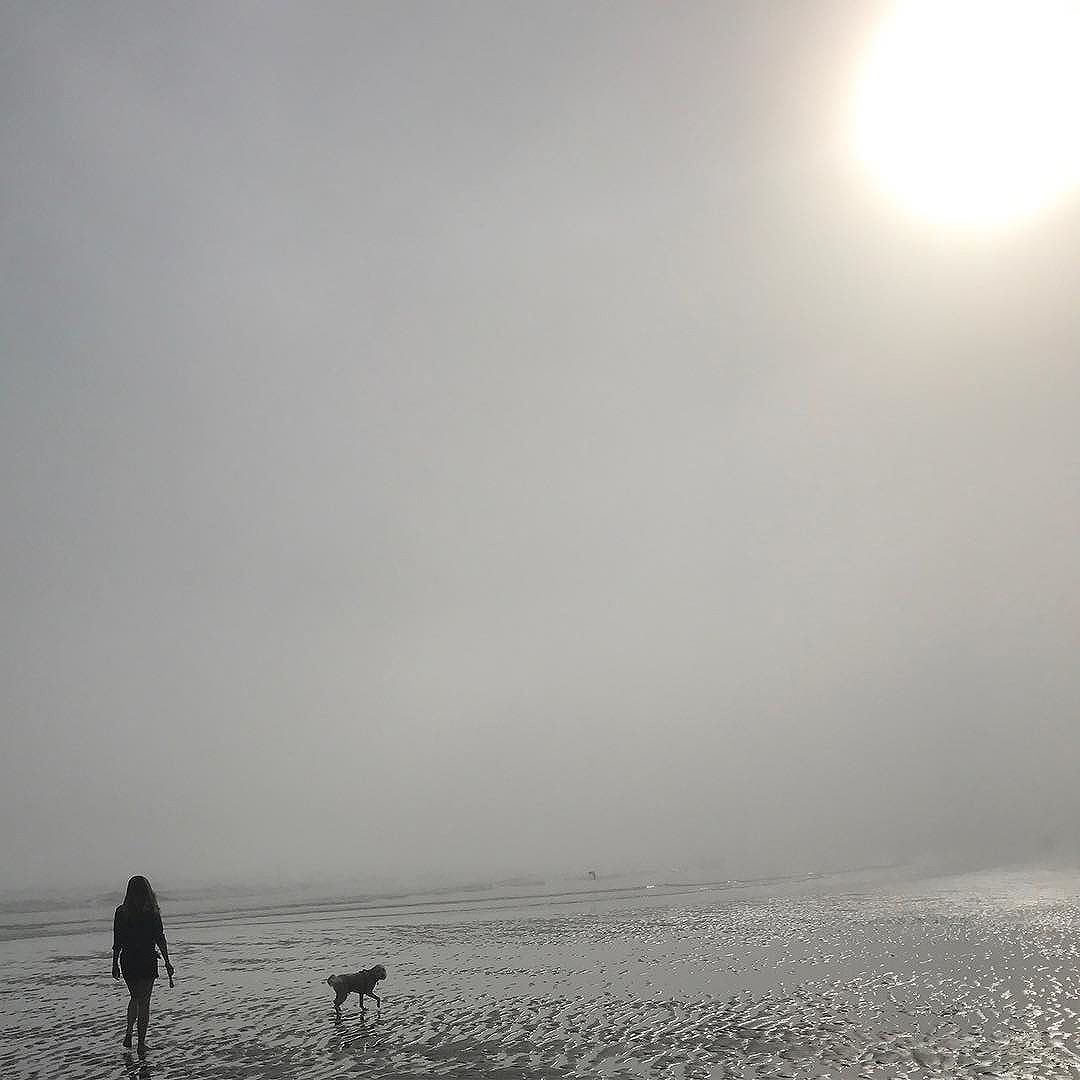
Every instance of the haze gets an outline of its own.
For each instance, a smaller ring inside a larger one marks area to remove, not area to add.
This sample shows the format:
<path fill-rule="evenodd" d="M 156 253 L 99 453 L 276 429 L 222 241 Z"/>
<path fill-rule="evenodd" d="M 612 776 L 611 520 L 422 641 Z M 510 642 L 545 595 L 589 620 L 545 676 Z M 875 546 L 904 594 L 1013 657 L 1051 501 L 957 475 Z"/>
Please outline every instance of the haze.
<path fill-rule="evenodd" d="M 7 5 L 0 15 L 2 286 L 0 290 L 0 865 L 8 887 L 126 878 L 489 875 L 705 865 L 735 875 L 931 857 L 971 863 L 1071 854 L 1076 850 L 1080 495 L 1076 196 L 1015 227 L 979 233 L 916 221 L 865 176 L 849 143 L 851 75 L 882 8 L 863 4 L 461 5 Z"/>

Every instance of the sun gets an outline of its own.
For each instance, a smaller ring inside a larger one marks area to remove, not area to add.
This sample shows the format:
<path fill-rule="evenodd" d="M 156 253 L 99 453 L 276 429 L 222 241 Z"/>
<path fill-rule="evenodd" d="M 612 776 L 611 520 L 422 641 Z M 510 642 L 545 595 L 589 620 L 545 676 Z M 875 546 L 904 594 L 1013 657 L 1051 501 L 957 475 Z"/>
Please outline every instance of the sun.
<path fill-rule="evenodd" d="M 942 224 L 993 226 L 1028 218 L 1080 186 L 1080 0 L 909 0 L 897 3 L 870 43 L 855 94 L 854 134 L 857 154 L 878 182 L 916 214 Z"/>

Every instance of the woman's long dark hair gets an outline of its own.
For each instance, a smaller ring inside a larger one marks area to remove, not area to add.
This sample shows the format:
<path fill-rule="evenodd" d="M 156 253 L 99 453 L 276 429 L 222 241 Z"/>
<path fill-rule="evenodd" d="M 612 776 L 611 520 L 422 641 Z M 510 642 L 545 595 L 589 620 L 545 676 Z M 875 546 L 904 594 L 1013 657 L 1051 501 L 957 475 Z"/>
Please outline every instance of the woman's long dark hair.
<path fill-rule="evenodd" d="M 140 875 L 130 877 L 123 905 L 125 911 L 129 916 L 145 912 L 151 912 L 160 916 L 158 903 L 155 893 L 147 878 Z"/>

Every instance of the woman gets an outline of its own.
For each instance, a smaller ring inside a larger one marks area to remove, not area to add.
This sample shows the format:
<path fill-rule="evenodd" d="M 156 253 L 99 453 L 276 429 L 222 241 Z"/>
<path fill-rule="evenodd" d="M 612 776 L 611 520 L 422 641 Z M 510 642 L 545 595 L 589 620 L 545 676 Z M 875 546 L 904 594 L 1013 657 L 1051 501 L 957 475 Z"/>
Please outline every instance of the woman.
<path fill-rule="evenodd" d="M 160 949 L 171 982 L 174 970 L 171 964 L 157 900 L 151 885 L 144 876 L 134 876 L 129 880 L 124 901 L 115 911 L 112 978 L 119 980 L 122 974 L 130 993 L 127 1011 L 127 1029 L 123 1045 L 131 1049 L 133 1029 L 137 1019 L 139 1052 L 146 1050 L 146 1035 L 149 1021 L 150 1001 L 154 981 L 158 974 L 156 949 Z"/>

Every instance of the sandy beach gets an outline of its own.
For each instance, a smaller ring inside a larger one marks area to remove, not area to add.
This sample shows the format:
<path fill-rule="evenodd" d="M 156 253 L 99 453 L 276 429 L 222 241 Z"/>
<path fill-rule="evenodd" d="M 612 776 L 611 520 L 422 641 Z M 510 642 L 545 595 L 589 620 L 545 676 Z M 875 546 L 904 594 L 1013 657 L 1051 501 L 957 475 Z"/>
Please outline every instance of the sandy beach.
<path fill-rule="evenodd" d="M 284 912 L 237 918 L 224 914 L 178 917 L 168 922 L 178 984 L 158 980 L 148 1055 L 141 1061 L 120 1046 L 126 991 L 109 978 L 109 927 L 94 933 L 21 937 L 0 944 L 0 1076 L 89 1080 L 129 1075 L 154 1078 L 511 1077 L 1039 1077 L 1080 1076 L 1078 944 L 1080 877 L 1058 873 L 1011 872 L 907 882 L 838 878 L 804 884 L 634 889 L 559 897 L 425 905 L 421 910 Z M 336 1019 L 324 977 L 379 961 L 387 966 L 382 1013 L 361 1018 L 353 996 Z"/>

